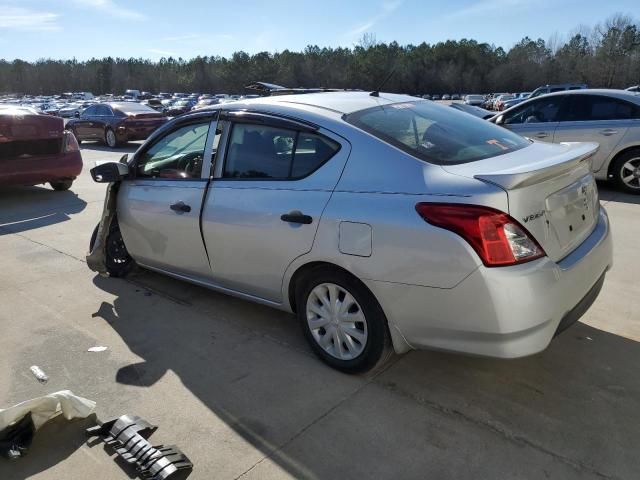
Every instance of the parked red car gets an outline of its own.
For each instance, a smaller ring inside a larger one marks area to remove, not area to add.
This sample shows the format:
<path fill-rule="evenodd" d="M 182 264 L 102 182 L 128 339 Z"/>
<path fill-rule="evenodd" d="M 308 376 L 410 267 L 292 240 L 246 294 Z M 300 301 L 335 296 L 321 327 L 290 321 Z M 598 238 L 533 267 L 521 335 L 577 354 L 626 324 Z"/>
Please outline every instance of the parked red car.
<path fill-rule="evenodd" d="M 164 115 L 145 105 L 134 102 L 113 102 L 90 106 L 82 112 L 78 118 L 70 120 L 67 124 L 67 129 L 71 130 L 79 141 L 90 140 L 104 142 L 109 148 L 114 148 L 131 140 L 144 140 L 156 129 L 168 121 Z"/>
<path fill-rule="evenodd" d="M 64 129 L 64 122 L 62 118 L 42 114 L 30 108 L 18 107 L 0 107 L 0 186 L 11 185 L 32 185 L 48 183 L 56 190 L 68 190 L 77 176 L 81 173 L 83 164 L 77 140 L 72 133 Z"/>

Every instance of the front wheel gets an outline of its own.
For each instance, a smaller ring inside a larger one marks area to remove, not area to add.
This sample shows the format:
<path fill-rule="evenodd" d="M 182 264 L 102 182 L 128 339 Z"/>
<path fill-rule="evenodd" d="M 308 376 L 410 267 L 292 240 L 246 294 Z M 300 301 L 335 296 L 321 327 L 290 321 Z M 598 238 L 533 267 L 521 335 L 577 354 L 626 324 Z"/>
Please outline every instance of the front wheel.
<path fill-rule="evenodd" d="M 349 373 L 363 372 L 371 369 L 382 359 L 384 350 L 389 350 L 389 342 L 386 318 L 380 306 L 373 295 L 359 280 L 345 272 L 327 267 L 320 267 L 309 272 L 300 282 L 296 290 L 297 315 L 301 323 L 306 338 L 314 352 L 326 363 L 334 368 Z"/>
<path fill-rule="evenodd" d="M 63 180 L 65 181 L 50 182 L 51 187 L 55 190 L 58 191 L 64 191 L 69 190 L 73 183 L 73 180 Z"/>
<path fill-rule="evenodd" d="M 635 149 L 625 153 L 617 158 L 612 165 L 611 170 L 613 176 L 612 180 L 620 190 L 629 193 L 636 194 L 640 194 L 640 149 Z"/>
<path fill-rule="evenodd" d="M 107 236 L 105 247 L 105 265 L 110 277 L 125 277 L 132 270 L 135 265 L 133 258 L 129 255 L 121 235 L 118 225 L 112 223 L 110 230 Z M 99 225 L 97 225 L 92 234 L 90 242 L 90 251 L 92 253 L 97 237 Z"/>

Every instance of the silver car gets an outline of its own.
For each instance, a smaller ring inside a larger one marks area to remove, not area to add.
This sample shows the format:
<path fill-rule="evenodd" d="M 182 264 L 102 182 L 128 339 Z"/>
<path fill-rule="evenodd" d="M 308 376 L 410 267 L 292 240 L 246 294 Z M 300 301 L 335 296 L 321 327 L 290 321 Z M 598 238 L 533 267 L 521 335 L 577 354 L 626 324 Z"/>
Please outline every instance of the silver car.
<path fill-rule="evenodd" d="M 598 142 L 599 148 L 592 160 L 594 174 L 597 179 L 610 180 L 621 190 L 631 193 L 640 194 L 640 94 L 619 90 L 600 90 L 592 89 L 557 92 L 528 100 L 492 118 L 491 121 L 525 136 L 553 143 L 583 141 Z"/>
<path fill-rule="evenodd" d="M 546 144 L 532 141 L 449 107 L 403 95 L 360 92 L 329 92 L 271 97 L 224 104 L 179 117 L 154 133 L 131 158 L 96 166 L 91 172 L 95 181 L 110 182 L 102 220 L 94 232 L 87 261 L 91 269 L 116 276 L 126 275 L 135 265 L 296 314 L 312 350 L 329 365 L 347 372 L 365 371 L 385 357 L 384 352 L 429 348 L 506 358 L 530 355 L 544 350 L 554 336 L 577 320 L 596 299 L 612 261 L 612 245 L 607 214 L 600 204 L 590 164 L 598 145 L 591 143 Z"/>

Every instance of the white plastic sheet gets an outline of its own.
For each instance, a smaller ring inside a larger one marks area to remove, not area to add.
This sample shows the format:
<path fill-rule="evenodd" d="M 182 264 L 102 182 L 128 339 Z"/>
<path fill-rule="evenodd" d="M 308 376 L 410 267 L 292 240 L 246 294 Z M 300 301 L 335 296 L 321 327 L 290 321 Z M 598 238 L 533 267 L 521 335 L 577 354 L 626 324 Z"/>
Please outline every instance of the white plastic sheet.
<path fill-rule="evenodd" d="M 36 430 L 49 420 L 61 414 L 68 420 L 75 418 L 85 418 L 91 414 L 94 410 L 96 405 L 94 401 L 74 395 L 70 390 L 63 390 L 42 397 L 34 398 L 18 404 L 6 409 L 0 409 L 0 430 L 4 429 L 30 412 L 32 413 L 32 419 Z"/>

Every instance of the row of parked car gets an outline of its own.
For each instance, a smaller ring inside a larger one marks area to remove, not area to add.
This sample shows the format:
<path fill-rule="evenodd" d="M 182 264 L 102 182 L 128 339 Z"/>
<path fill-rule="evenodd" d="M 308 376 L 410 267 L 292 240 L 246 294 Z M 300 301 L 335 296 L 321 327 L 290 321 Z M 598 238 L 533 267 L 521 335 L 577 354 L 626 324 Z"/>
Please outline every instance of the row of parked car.
<path fill-rule="evenodd" d="M 259 95 L 244 95 L 185 93 L 165 93 L 153 94 L 136 90 L 127 90 L 124 95 L 118 96 L 111 94 L 96 96 L 88 92 L 65 93 L 60 95 L 46 96 L 10 96 L 0 97 L 0 105 L 7 105 L 27 107 L 46 114 L 66 118 L 79 117 L 82 112 L 88 108 L 99 103 L 120 102 L 126 102 L 139 103 L 147 106 L 170 117 L 179 115 L 215 104 L 236 101 L 240 99 L 257 97 Z"/>

